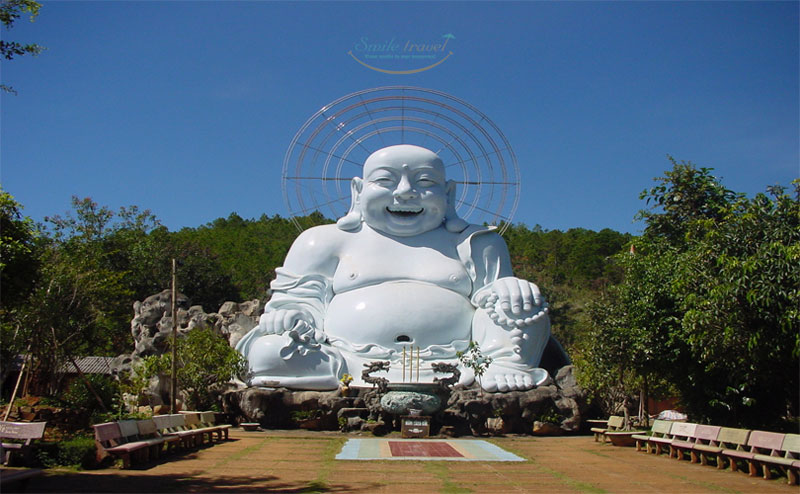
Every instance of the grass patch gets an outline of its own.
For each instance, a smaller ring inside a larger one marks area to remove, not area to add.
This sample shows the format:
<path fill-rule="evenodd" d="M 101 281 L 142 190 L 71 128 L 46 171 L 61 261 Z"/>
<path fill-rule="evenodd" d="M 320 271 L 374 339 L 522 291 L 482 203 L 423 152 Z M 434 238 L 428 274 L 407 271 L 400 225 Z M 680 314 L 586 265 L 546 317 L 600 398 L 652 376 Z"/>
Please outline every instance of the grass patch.
<path fill-rule="evenodd" d="M 560 480 L 571 487 L 583 492 L 595 494 L 603 494 L 609 492 L 605 490 L 588 483 L 575 480 L 567 476 L 560 472 L 538 465 L 538 466 L 542 471 L 547 473 Z"/>
<path fill-rule="evenodd" d="M 309 483 L 307 487 L 300 491 L 305 493 L 320 492 L 326 492 L 330 490 L 327 481 L 328 475 L 334 467 L 336 454 L 340 451 L 347 438 L 324 438 L 327 442 L 325 448 L 321 453 L 322 459 L 318 471 L 317 478 L 313 481 Z"/>
<path fill-rule="evenodd" d="M 218 463 L 219 466 L 225 465 L 231 462 L 234 462 L 244 458 L 250 454 L 262 448 L 266 442 L 270 442 L 271 438 L 266 437 L 261 441 L 241 450 L 225 458 L 225 459 Z"/>
<path fill-rule="evenodd" d="M 450 479 L 451 472 L 450 472 L 446 462 L 428 461 L 424 463 L 423 461 L 425 470 L 438 478 L 442 482 L 442 486 L 439 490 L 440 493 L 445 494 L 465 494 L 475 492 L 471 489 L 460 486 Z"/>
<path fill-rule="evenodd" d="M 613 456 L 603 452 L 586 449 L 582 448 L 581 451 L 590 454 L 600 457 L 605 458 L 613 458 L 611 457 Z"/>

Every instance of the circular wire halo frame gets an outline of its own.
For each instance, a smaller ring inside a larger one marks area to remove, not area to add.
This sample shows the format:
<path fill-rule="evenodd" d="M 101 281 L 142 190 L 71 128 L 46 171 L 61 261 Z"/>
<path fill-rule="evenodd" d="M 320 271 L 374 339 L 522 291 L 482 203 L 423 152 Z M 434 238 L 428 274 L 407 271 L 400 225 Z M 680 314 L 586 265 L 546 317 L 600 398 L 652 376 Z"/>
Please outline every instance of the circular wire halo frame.
<path fill-rule="evenodd" d="M 316 212 L 335 220 L 347 214 L 351 203 L 350 183 L 353 176 L 362 176 L 363 164 L 368 156 L 379 149 L 396 144 L 411 144 L 427 148 L 437 153 L 444 163 L 447 178 L 457 183 L 455 211 L 467 222 L 497 226 L 501 235 L 510 223 L 517 209 L 521 187 L 517 159 L 505 136 L 489 118 L 469 103 L 441 91 L 405 86 L 387 86 L 358 91 L 340 98 L 325 106 L 308 119 L 292 139 L 284 159 L 282 174 L 282 189 L 285 203 L 295 225 L 302 231 L 298 218 Z"/>

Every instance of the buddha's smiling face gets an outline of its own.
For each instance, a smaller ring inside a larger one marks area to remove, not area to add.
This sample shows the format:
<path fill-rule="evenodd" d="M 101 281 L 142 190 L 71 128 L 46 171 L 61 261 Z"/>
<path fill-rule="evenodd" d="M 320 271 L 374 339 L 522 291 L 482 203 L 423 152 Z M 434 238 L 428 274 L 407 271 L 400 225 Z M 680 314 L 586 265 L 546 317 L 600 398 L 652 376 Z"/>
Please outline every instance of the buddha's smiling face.
<path fill-rule="evenodd" d="M 447 207 L 447 185 L 442 161 L 436 154 L 424 148 L 410 145 L 398 145 L 381 149 L 370 156 L 365 162 L 363 183 L 358 198 L 364 220 L 373 229 L 396 236 L 413 236 L 433 230 L 443 224 Z"/>

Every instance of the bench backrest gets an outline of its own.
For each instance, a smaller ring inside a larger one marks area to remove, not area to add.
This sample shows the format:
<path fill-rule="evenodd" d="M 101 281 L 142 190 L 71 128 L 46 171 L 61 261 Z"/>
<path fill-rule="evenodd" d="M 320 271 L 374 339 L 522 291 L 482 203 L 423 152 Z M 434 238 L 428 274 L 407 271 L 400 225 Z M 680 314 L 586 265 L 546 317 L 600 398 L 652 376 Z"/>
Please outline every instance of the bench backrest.
<path fill-rule="evenodd" d="M 139 437 L 151 437 L 157 435 L 157 427 L 153 419 L 143 419 L 136 422 L 138 430 Z"/>
<path fill-rule="evenodd" d="M 91 426 L 95 429 L 95 437 L 98 442 L 105 444 L 111 441 L 119 440 L 121 436 L 119 425 L 117 422 L 110 422 Z"/>
<path fill-rule="evenodd" d="M 800 434 L 786 434 L 781 448 L 785 453 L 785 457 L 790 458 L 798 458 L 800 455 Z"/>
<path fill-rule="evenodd" d="M 700 441 L 715 441 L 717 438 L 721 429 L 721 426 L 715 426 L 698 424 L 695 429 L 692 439 Z"/>
<path fill-rule="evenodd" d="M 216 422 L 215 418 L 215 414 L 212 410 L 207 412 L 201 412 L 200 417 L 201 423 L 202 423 L 208 426 L 213 426 Z"/>
<path fill-rule="evenodd" d="M 751 430 L 732 428 L 722 427 L 717 437 L 716 443 L 717 443 L 722 447 L 729 449 L 741 449 L 747 443 Z"/>
<path fill-rule="evenodd" d="M 670 435 L 675 438 L 689 438 L 693 437 L 697 424 L 693 423 L 679 422 L 675 422 L 670 430 Z"/>
<path fill-rule="evenodd" d="M 200 415 L 199 413 L 187 413 L 183 415 L 184 420 L 185 418 L 186 427 L 192 429 L 197 428 L 201 426 Z"/>
<path fill-rule="evenodd" d="M 161 415 L 157 416 L 153 416 L 152 420 L 158 430 L 165 431 L 171 428 L 171 420 L 169 415 Z"/>
<path fill-rule="evenodd" d="M 617 429 L 621 429 L 624 425 L 624 417 L 620 416 L 610 416 L 607 423 L 607 428 L 613 430 Z"/>
<path fill-rule="evenodd" d="M 757 430 L 752 431 L 747 442 L 747 446 L 751 448 L 751 451 L 755 451 L 763 449 L 772 451 L 775 450 L 780 450 L 785 438 L 785 434 Z"/>
<path fill-rule="evenodd" d="M 658 437 L 662 437 L 664 435 L 669 433 L 672 426 L 673 422 L 664 420 L 654 420 L 651 430 L 652 435 Z"/>
<path fill-rule="evenodd" d="M 46 422 L 33 422 L 29 423 L 21 422 L 10 422 L 0 421 L 0 437 L 9 439 L 28 440 L 39 439 L 43 438 Z"/>
<path fill-rule="evenodd" d="M 186 428 L 185 416 L 182 414 L 174 414 L 170 415 L 169 414 L 171 426 L 174 430 L 185 430 Z"/>
<path fill-rule="evenodd" d="M 118 422 L 119 428 L 122 436 L 127 439 L 135 439 L 138 437 L 139 431 L 136 420 L 122 420 Z"/>

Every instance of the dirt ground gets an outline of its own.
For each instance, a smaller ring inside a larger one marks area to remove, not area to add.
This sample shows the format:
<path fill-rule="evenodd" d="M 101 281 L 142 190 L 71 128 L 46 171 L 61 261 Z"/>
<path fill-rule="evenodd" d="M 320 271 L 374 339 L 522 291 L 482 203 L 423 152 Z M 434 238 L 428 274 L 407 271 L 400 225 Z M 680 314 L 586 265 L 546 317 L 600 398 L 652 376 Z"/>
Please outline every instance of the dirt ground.
<path fill-rule="evenodd" d="M 360 493 L 563 493 L 581 492 L 592 493 L 800 493 L 800 487 L 787 485 L 785 476 L 769 480 L 668 458 L 664 455 L 657 457 L 636 450 L 595 443 L 592 436 L 554 437 L 513 436 L 489 438 L 491 442 L 527 460 L 523 462 L 377 461 L 336 460 L 335 456 L 349 437 L 367 437 L 330 432 L 276 431 L 245 432 L 234 428 L 229 440 L 189 452 L 168 455 L 157 462 L 122 470 L 117 466 L 102 470 L 80 472 L 51 469 L 28 483 L 26 492 L 135 492 L 156 493 L 167 492 Z M 21 485 L 3 486 L 2 492 L 21 492 Z"/>

